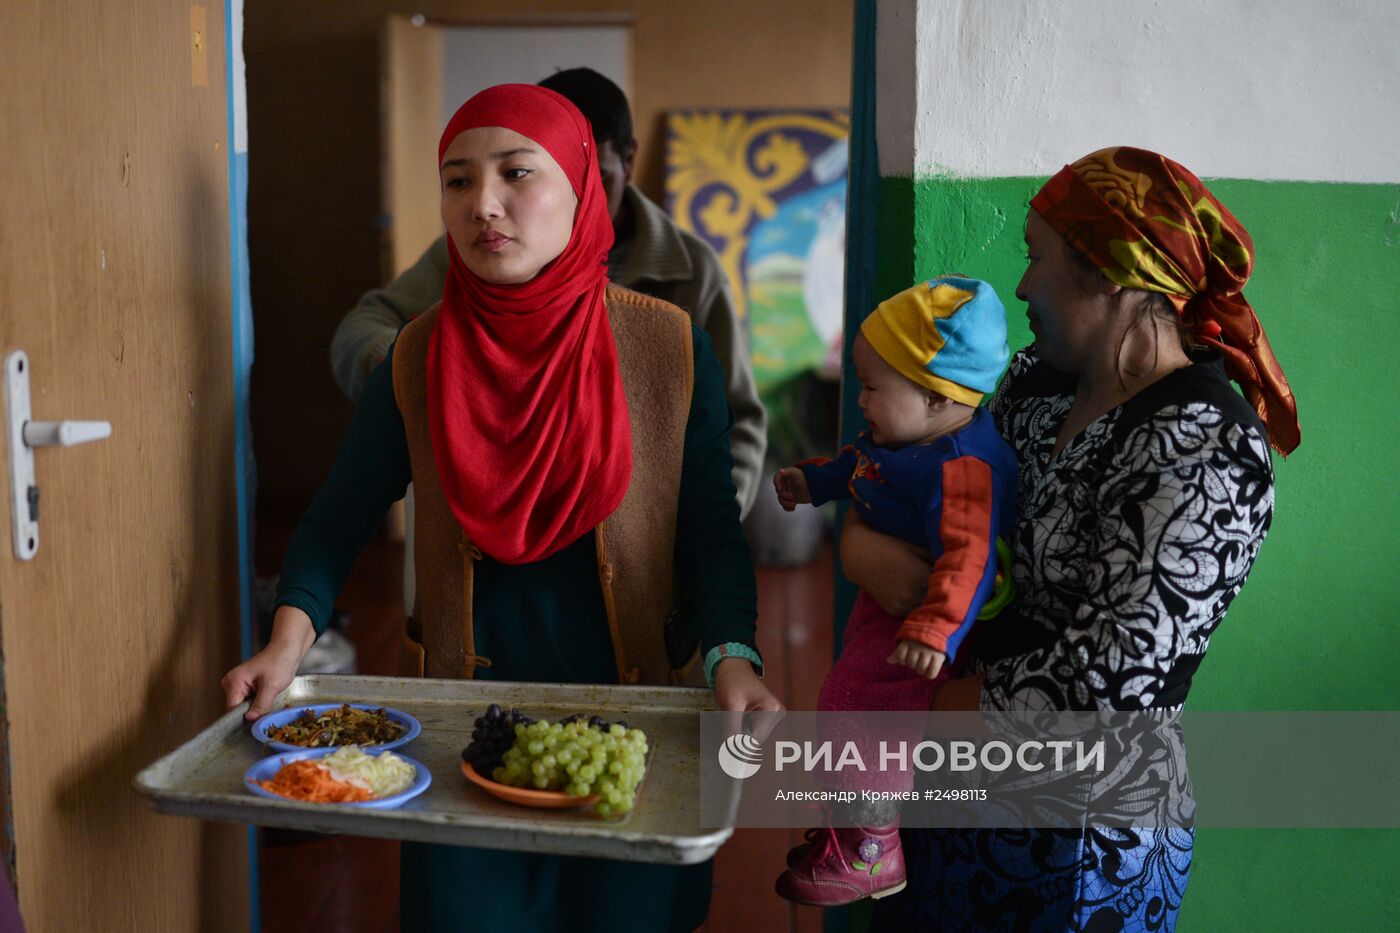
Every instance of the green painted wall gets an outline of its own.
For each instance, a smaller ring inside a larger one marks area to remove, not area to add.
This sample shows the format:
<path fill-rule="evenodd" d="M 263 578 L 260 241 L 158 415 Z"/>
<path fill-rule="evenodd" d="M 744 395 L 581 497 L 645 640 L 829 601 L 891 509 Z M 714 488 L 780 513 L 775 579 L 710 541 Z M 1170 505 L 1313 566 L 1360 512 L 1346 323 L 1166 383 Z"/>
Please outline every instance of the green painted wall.
<path fill-rule="evenodd" d="M 1400 484 L 1392 473 L 1399 454 L 1392 376 L 1400 367 L 1400 330 L 1394 324 L 1400 297 L 1400 186 L 1215 180 L 1209 186 L 1249 229 L 1256 243 L 1256 269 L 1247 291 L 1298 398 L 1303 442 L 1286 461 L 1276 457 L 1277 501 L 1273 525 L 1247 584 L 1215 637 L 1192 692 L 1189 708 L 1200 710 L 1400 710 L 1400 599 L 1391 582 L 1400 525 Z M 1400 893 L 1393 881 L 1400 866 L 1400 831 L 1272 831 L 1204 830 L 1199 835 L 1193 874 L 1179 928 L 1184 932 L 1227 930 L 1400 930 Z M 1013 348 L 1031 339 L 1014 289 L 1024 267 L 1023 223 L 1028 202 L 1044 178 L 926 179 L 881 178 L 876 293 L 882 297 L 941 272 L 961 272 L 993 282 L 1007 307 Z"/>

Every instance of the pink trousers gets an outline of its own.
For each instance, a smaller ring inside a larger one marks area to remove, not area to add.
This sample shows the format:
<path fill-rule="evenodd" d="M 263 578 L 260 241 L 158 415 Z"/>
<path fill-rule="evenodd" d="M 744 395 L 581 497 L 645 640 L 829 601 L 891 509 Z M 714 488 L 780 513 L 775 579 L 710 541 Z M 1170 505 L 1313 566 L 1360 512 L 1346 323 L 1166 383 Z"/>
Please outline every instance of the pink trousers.
<path fill-rule="evenodd" d="M 823 682 L 817 707 L 821 711 L 927 711 L 934 693 L 948 677 L 947 667 L 932 681 L 902 665 L 887 662 L 897 643 L 896 636 L 904 618 L 887 614 L 869 594 L 862 589 L 858 594 L 845 628 L 841 655 Z"/>
<path fill-rule="evenodd" d="M 935 679 L 928 679 L 905 666 L 887 661 L 897 645 L 896 635 L 904 619 L 886 613 L 869 594 L 861 590 L 845 626 L 841 655 L 823 682 L 817 707 L 822 713 L 903 712 L 922 714 L 929 709 L 934 693 L 949 676 L 946 666 Z M 834 789 L 905 791 L 912 786 L 912 771 L 877 770 L 883 743 L 888 748 L 905 741 L 911 749 L 922 737 L 923 715 L 875 720 L 868 717 L 828 716 L 822 718 L 822 737 L 839 750 L 849 741 L 854 742 L 869 770 L 864 772 L 845 770 L 828 775 L 821 783 Z"/>

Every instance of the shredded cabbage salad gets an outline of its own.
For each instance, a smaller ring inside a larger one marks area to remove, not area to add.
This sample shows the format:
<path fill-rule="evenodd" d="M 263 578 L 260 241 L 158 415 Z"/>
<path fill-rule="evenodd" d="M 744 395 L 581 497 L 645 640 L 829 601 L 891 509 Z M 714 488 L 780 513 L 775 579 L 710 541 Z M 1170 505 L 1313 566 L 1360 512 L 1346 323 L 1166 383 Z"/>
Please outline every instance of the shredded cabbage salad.
<path fill-rule="evenodd" d="M 374 757 L 356 747 L 346 746 L 319 760 L 317 764 L 329 771 L 333 778 L 368 790 L 375 798 L 380 799 L 398 794 L 405 790 L 413 783 L 416 773 L 414 767 L 400 757 L 390 752 L 383 752 Z"/>

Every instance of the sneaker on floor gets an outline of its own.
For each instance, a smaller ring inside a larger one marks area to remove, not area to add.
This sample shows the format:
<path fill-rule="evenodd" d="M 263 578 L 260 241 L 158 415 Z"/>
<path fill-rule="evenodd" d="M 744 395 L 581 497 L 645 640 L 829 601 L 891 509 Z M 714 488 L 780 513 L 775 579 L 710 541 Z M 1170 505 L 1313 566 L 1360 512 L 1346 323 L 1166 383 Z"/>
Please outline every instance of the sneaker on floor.
<path fill-rule="evenodd" d="M 775 887 L 778 894 L 789 901 L 813 906 L 832 907 L 849 904 L 867 897 L 878 899 L 902 890 L 906 885 L 906 875 L 897 822 L 881 827 L 821 828 L 808 833 L 809 842 L 789 854 L 797 862 L 778 878 Z"/>

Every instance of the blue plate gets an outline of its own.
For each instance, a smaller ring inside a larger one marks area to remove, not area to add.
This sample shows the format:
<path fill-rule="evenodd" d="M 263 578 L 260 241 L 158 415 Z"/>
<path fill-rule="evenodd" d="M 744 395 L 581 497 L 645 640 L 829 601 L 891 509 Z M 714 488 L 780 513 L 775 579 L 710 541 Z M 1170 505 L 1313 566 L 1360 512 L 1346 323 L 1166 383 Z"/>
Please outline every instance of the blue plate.
<path fill-rule="evenodd" d="M 319 759 L 336 752 L 338 748 L 315 748 L 281 753 L 263 759 L 250 768 L 244 775 L 244 787 L 254 794 L 279 801 L 300 802 L 271 792 L 260 786 L 255 782 L 270 780 L 285 764 L 302 759 Z M 431 783 L 431 774 L 425 766 L 414 759 L 401 755 L 400 757 L 415 769 L 415 776 L 412 784 L 405 790 L 392 796 L 368 801 L 333 804 L 327 805 L 368 809 L 395 809 L 427 790 Z"/>
<path fill-rule="evenodd" d="M 314 711 L 317 715 L 328 710 L 340 708 L 344 703 L 326 703 L 320 704 L 290 707 L 270 713 L 257 720 L 252 727 L 252 736 L 272 749 L 283 751 L 306 751 L 306 746 L 300 746 L 269 739 L 267 735 L 269 729 L 280 727 L 298 718 L 308 709 Z M 407 730 L 399 738 L 387 743 L 362 747 L 366 752 L 394 749 L 406 744 L 421 734 L 421 727 L 418 721 L 409 714 L 390 708 L 372 704 L 350 703 L 353 708 L 367 710 L 383 709 L 389 719 L 404 726 Z"/>

